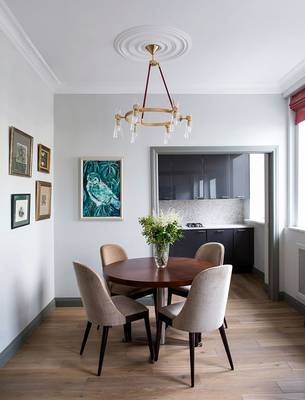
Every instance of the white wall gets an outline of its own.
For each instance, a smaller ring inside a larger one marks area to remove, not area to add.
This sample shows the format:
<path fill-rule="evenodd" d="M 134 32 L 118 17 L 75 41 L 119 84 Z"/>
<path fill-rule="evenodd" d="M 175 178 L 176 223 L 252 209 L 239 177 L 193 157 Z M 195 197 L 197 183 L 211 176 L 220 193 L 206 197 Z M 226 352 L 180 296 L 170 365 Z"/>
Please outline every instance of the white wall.
<path fill-rule="evenodd" d="M 37 315 L 54 297 L 53 220 L 48 220 L 35 222 L 35 179 L 52 181 L 52 174 L 48 175 L 37 172 L 37 144 L 41 143 L 53 148 L 53 95 L 27 63 L 0 31 L 0 125 L 0 180 L 1 184 L 0 207 L 0 253 L 1 257 L 0 276 L 1 287 L 0 292 L 0 352 L 11 342 L 26 325 L 34 319 Z M 9 135 L 8 126 L 15 126 L 34 137 L 33 158 L 33 178 L 12 176 L 8 174 Z M 10 196 L 14 193 L 31 193 L 31 225 L 11 230 L 11 215 Z"/>
<path fill-rule="evenodd" d="M 55 205 L 56 209 L 55 222 L 55 292 L 57 297 L 79 296 L 72 270 L 72 260 L 78 260 L 100 270 L 99 245 L 109 242 L 115 242 L 125 246 L 130 257 L 146 256 L 150 250 L 141 236 L 137 218 L 150 212 L 150 146 L 163 146 L 162 134 L 155 128 L 143 129 L 135 145 L 129 144 L 128 140 L 116 141 L 112 140 L 113 124 L 113 115 L 118 109 L 125 110 L 142 97 L 133 95 L 55 95 Z M 279 195 L 281 219 L 280 223 L 281 229 L 285 221 L 286 165 L 286 109 L 284 100 L 278 95 L 180 95 L 178 101 L 185 112 L 192 112 L 194 127 L 191 140 L 187 142 L 183 139 L 183 132 L 177 133 L 169 145 L 179 146 L 194 145 L 206 146 L 269 145 L 278 145 L 280 150 L 280 182 Z M 124 221 L 118 222 L 79 221 L 79 156 L 106 156 L 124 156 Z M 149 104 L 156 103 L 157 95 L 149 98 Z M 280 284 L 283 289 L 284 280 Z M 124 133 L 129 131 L 127 126 Z"/>

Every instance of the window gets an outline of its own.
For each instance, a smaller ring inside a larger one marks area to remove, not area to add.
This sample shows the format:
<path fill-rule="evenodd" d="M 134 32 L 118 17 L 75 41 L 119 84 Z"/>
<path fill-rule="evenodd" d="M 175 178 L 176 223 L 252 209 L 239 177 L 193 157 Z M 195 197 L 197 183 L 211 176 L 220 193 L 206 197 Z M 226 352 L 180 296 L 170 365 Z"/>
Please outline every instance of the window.
<path fill-rule="evenodd" d="M 250 220 L 265 223 L 265 158 L 264 154 L 250 154 L 250 207 L 249 214 Z"/>
<path fill-rule="evenodd" d="M 297 132 L 296 151 L 296 167 L 297 175 L 296 173 L 297 180 L 296 178 L 297 190 L 297 211 L 296 224 L 298 227 L 305 228 L 305 152 L 304 154 L 305 146 L 305 121 L 298 124 Z"/>

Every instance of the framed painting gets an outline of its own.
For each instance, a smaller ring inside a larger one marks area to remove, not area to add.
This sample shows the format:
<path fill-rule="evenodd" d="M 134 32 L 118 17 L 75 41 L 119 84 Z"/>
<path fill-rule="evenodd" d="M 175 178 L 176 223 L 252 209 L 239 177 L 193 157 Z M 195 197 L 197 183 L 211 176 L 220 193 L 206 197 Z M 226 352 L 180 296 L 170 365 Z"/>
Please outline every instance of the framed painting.
<path fill-rule="evenodd" d="M 37 156 L 38 164 L 38 171 L 41 172 L 50 173 L 51 150 L 51 149 L 41 144 L 38 144 L 38 158 Z"/>
<path fill-rule="evenodd" d="M 31 195 L 29 194 L 12 194 L 11 197 L 11 229 L 13 229 L 21 227 L 30 224 L 30 209 Z"/>
<path fill-rule="evenodd" d="M 40 181 L 36 181 L 36 206 L 35 208 L 36 220 L 41 220 L 50 218 L 51 214 L 51 207 L 52 189 L 52 185 L 50 182 Z"/>
<path fill-rule="evenodd" d="M 110 157 L 100 158 L 94 158 L 89 157 L 80 159 L 80 219 L 89 220 L 123 220 L 123 200 L 122 195 L 123 163 L 121 158 Z"/>
<path fill-rule="evenodd" d="M 10 127 L 9 134 L 9 174 L 28 177 L 32 177 L 32 163 L 33 141 L 33 137 L 25 133 L 14 127 Z"/>

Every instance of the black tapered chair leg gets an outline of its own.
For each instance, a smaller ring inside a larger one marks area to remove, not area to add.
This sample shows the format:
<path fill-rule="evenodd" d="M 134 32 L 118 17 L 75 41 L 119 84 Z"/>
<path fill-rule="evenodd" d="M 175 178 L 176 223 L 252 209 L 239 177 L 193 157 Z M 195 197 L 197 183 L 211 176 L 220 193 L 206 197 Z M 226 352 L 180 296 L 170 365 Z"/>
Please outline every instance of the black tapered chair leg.
<path fill-rule="evenodd" d="M 167 305 L 170 305 L 172 301 L 172 292 L 169 287 L 168 292 L 168 296 Z"/>
<path fill-rule="evenodd" d="M 194 387 L 194 383 L 195 367 L 195 347 L 196 333 L 191 333 L 190 331 L 189 336 L 189 341 L 190 359 L 191 377 L 191 387 Z"/>
<path fill-rule="evenodd" d="M 97 325 L 97 332 L 100 328 L 100 325 Z"/>
<path fill-rule="evenodd" d="M 230 351 L 226 335 L 224 326 L 222 325 L 219 329 L 220 334 L 224 345 L 229 362 L 232 370 L 234 370 L 234 367 Z"/>
<path fill-rule="evenodd" d="M 149 348 L 150 352 L 150 361 L 153 362 L 154 360 L 154 354 L 152 338 L 151 333 L 149 317 L 149 315 L 147 312 L 147 316 L 144 317 L 144 319 L 146 331 L 148 343 Z"/>
<path fill-rule="evenodd" d="M 158 359 L 160 346 L 161 337 L 162 325 L 162 320 L 160 319 L 158 319 L 157 322 L 156 340 L 155 347 L 155 361 L 159 360 Z"/>
<path fill-rule="evenodd" d="M 131 322 L 126 322 L 126 324 L 124 324 L 124 340 L 127 344 L 127 342 L 131 342 L 132 341 L 131 326 Z"/>
<path fill-rule="evenodd" d="M 92 324 L 92 323 L 88 321 L 87 324 L 83 339 L 80 351 L 80 355 L 82 355 L 87 341 L 88 337 Z"/>
<path fill-rule="evenodd" d="M 103 363 L 104 357 L 107 341 L 109 329 L 109 327 L 105 326 L 103 327 L 103 331 L 101 343 L 100 354 L 98 370 L 98 376 L 102 375 L 101 374 Z"/>
<path fill-rule="evenodd" d="M 224 326 L 226 330 L 228 327 L 227 322 L 225 317 L 224 320 Z"/>

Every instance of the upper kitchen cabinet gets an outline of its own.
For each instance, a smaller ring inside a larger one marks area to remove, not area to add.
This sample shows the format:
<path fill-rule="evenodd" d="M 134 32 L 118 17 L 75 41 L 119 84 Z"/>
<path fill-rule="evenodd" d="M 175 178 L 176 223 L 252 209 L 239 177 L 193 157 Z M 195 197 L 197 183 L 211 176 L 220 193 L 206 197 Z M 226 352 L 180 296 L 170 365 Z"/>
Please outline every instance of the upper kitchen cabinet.
<path fill-rule="evenodd" d="M 202 181 L 203 171 L 202 156 L 198 155 L 159 155 L 158 159 L 159 181 L 159 200 L 188 200 L 197 199 L 199 196 L 200 181 Z"/>
<path fill-rule="evenodd" d="M 204 184 L 204 198 L 211 199 L 226 199 L 230 198 L 230 155 L 220 154 L 222 155 L 207 155 L 203 156 L 204 162 L 204 169 L 205 173 Z"/>
<path fill-rule="evenodd" d="M 250 198 L 250 159 L 249 154 L 236 154 L 230 155 L 231 183 L 231 190 L 230 197 L 233 198 L 246 199 Z"/>
<path fill-rule="evenodd" d="M 245 199 L 249 198 L 250 187 L 249 170 L 249 154 L 225 154 L 201 155 L 193 154 L 175 155 L 159 155 L 158 160 L 159 184 L 159 200 L 182 200 L 205 199 L 221 199 L 236 198 Z"/>

